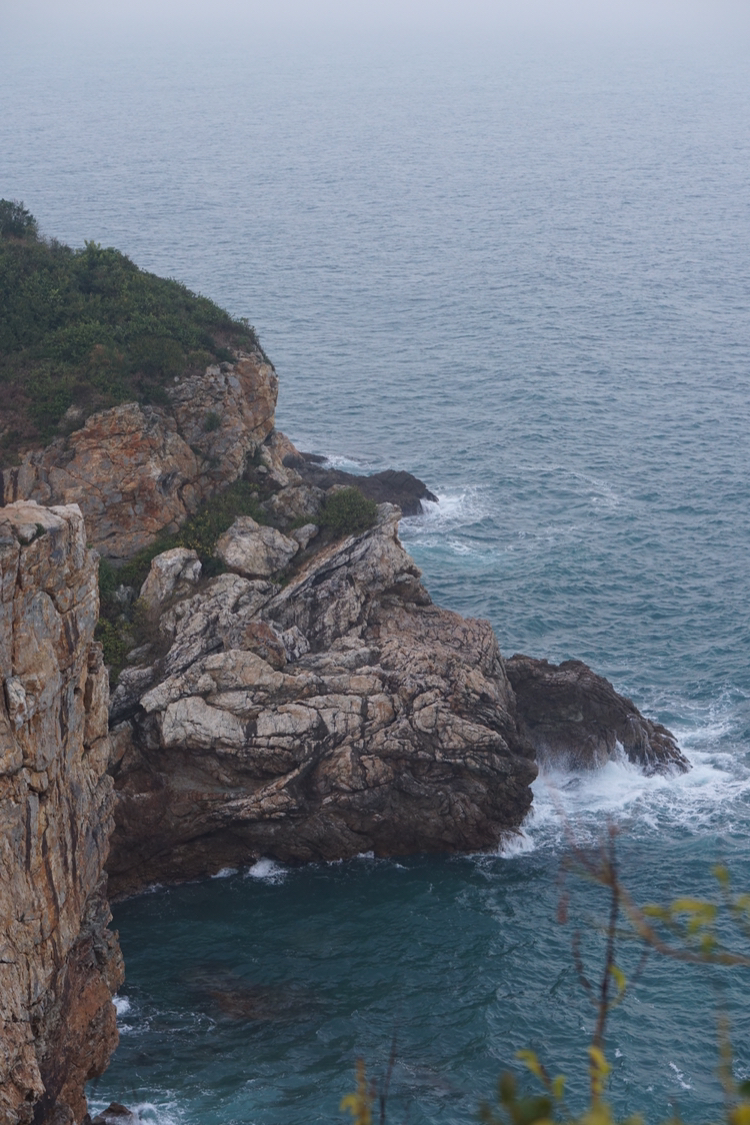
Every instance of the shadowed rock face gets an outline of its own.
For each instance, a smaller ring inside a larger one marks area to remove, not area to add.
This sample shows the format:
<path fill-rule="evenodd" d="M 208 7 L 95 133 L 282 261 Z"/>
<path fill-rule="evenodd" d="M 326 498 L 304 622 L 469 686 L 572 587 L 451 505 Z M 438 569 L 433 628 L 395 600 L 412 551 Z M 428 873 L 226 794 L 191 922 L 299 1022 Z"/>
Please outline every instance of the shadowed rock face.
<path fill-rule="evenodd" d="M 96 555 L 87 550 L 83 519 L 77 506 L 44 508 L 24 502 L 0 510 L 0 868 L 0 1122 L 60 1125 L 81 1121 L 86 1111 L 84 1083 L 104 1070 L 118 1039 L 111 996 L 122 981 L 122 963 L 116 936 L 106 928 L 110 919 L 103 871 L 112 824 L 112 780 L 105 774 L 110 750 L 107 722 L 108 680 L 99 645 L 92 640 L 98 613 Z"/>
<path fill-rule="evenodd" d="M 646 719 L 629 699 L 618 694 L 610 683 L 579 661 L 571 660 L 558 665 L 516 654 L 506 662 L 506 670 L 516 696 L 517 712 L 540 763 L 580 769 L 599 767 L 616 756 L 619 744 L 630 762 L 637 765 L 648 775 L 674 770 L 685 773 L 691 766 L 678 747 L 673 735 L 663 726 Z"/>
<path fill-rule="evenodd" d="M 209 367 L 203 375 L 183 379 L 170 390 L 170 406 L 157 408 L 130 403 L 92 415 L 83 428 L 37 452 L 26 453 L 20 466 L 0 471 L 0 504 L 29 498 L 47 505 L 78 503 L 85 518 L 90 545 L 115 562 L 128 559 L 153 540 L 161 529 L 174 530 L 201 502 L 241 476 L 247 454 L 254 451 L 272 431 L 278 384 L 274 370 L 257 355 L 240 355 L 235 363 Z M 206 421 L 215 415 L 219 423 L 216 429 Z"/>
<path fill-rule="evenodd" d="M 517 729 L 513 697 L 490 625 L 433 607 L 415 566 L 397 539 L 398 510 L 383 505 L 377 528 L 319 551 L 283 590 L 270 583 L 224 574 L 162 616 L 172 644 L 160 667 L 126 669 L 113 697 L 117 767 L 118 812 L 109 871 L 113 893 L 131 893 L 149 882 L 198 876 L 263 855 L 289 861 L 336 859 L 371 850 L 381 855 L 488 848 L 521 823 L 531 803 L 530 784 L 536 773 L 532 749 Z M 275 666 L 241 644 L 252 622 L 263 622 L 279 641 L 283 661 Z"/>

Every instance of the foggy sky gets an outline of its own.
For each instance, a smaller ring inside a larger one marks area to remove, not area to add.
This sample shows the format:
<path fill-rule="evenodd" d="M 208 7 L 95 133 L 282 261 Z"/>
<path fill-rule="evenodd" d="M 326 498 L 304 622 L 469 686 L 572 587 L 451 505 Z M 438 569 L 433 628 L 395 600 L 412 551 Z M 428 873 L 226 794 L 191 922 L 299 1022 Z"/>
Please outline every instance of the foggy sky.
<path fill-rule="evenodd" d="M 0 24 L 35 24 L 41 31 L 45 26 L 66 25 L 149 27 L 160 24 L 178 29 L 201 24 L 212 28 L 217 35 L 229 27 L 295 29 L 312 28 L 353 31 L 360 29 L 446 31 L 453 29 L 549 31 L 563 33 L 652 32 L 681 35 L 744 30 L 750 28 L 750 0 L 26 0 L 22 6 L 11 0 L 0 0 Z"/>

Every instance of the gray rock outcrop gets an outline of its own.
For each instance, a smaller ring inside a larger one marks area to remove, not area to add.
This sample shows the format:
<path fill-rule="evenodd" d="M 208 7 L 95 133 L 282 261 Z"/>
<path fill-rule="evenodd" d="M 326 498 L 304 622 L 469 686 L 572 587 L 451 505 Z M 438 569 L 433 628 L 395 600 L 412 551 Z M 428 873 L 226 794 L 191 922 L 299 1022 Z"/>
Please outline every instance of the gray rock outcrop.
<path fill-rule="evenodd" d="M 216 554 L 230 570 L 249 578 L 266 578 L 283 571 L 300 548 L 300 544 L 295 538 L 289 538 L 273 527 L 260 525 L 249 516 L 241 516 L 236 518 L 230 529 L 219 538 L 216 548 Z"/>

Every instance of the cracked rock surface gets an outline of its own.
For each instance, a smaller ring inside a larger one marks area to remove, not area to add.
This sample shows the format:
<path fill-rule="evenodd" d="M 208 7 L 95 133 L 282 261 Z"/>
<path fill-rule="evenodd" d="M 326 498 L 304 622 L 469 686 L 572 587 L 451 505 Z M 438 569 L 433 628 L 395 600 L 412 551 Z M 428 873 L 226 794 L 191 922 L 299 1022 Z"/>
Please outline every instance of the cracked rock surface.
<path fill-rule="evenodd" d="M 208 367 L 204 374 L 179 380 L 169 391 L 170 403 L 164 408 L 128 403 L 92 415 L 81 429 L 54 441 L 43 450 L 25 453 L 19 466 L 0 470 L 0 504 L 29 498 L 48 505 L 78 503 L 85 518 L 89 544 L 115 562 L 126 560 L 152 542 L 161 529 L 173 530 L 206 499 L 240 477 L 247 454 L 253 452 L 273 430 L 278 381 L 272 367 L 257 355 L 240 354 L 234 362 Z M 215 429 L 206 421 L 214 417 L 219 421 Z"/>
<path fill-rule="evenodd" d="M 516 724 L 513 696 L 490 624 L 433 607 L 416 568 L 397 538 L 397 508 L 382 504 L 378 525 L 369 532 L 326 546 L 304 564 L 283 589 L 269 581 L 225 573 L 165 611 L 161 626 L 171 644 L 158 664 L 126 669 L 113 696 L 116 751 L 117 822 L 109 867 L 113 893 L 130 893 L 150 882 L 194 877 L 263 855 L 289 861 L 336 859 L 371 850 L 384 855 L 490 847 L 519 825 L 529 807 L 536 768 L 532 748 Z"/>
<path fill-rule="evenodd" d="M 92 640 L 98 613 L 96 555 L 87 550 L 83 519 L 77 506 L 45 508 L 22 501 L 0 510 L 0 859 L 0 1122 L 65 1125 L 81 1121 L 86 1112 L 84 1082 L 103 1072 L 118 1040 L 112 995 L 122 981 L 122 962 L 116 936 L 110 930 L 104 868 L 112 826 L 113 784 L 106 771 L 110 750 L 107 718 L 109 690 L 100 645 Z"/>

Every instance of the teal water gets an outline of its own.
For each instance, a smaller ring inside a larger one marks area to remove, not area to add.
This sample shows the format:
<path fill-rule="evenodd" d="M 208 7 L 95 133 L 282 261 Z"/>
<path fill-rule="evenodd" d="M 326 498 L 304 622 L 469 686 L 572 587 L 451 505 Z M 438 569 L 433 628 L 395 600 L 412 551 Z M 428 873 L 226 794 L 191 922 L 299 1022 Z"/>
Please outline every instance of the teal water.
<path fill-rule="evenodd" d="M 604 904 L 592 888 L 574 883 L 570 925 L 555 922 L 568 831 L 586 847 L 617 824 L 623 879 L 641 900 L 709 888 L 711 864 L 726 858 L 739 884 L 750 884 L 749 427 L 750 93 L 747 41 L 603 40 L 595 44 L 562 39 L 262 40 L 225 30 L 202 37 L 41 38 L 31 54 L 13 34 L 1 44 L 0 89 L 14 111 L 0 119 L 0 195 L 22 198 L 48 232 L 79 246 L 85 237 L 121 247 L 143 266 L 184 280 L 254 323 L 281 376 L 278 424 L 298 444 L 365 472 L 393 465 L 417 472 L 441 498 L 423 517 L 402 521 L 402 535 L 438 603 L 492 620 L 503 651 L 585 659 L 676 733 L 695 768 L 682 778 L 646 779 L 617 762 L 595 775 L 539 778 L 533 814 L 512 854 L 283 869 L 268 862 L 201 884 L 153 891 L 114 910 L 129 973 L 119 1001 L 122 1043 L 109 1071 L 91 1087 L 92 1106 L 118 1100 L 139 1107 L 143 1122 L 218 1125 L 336 1120 L 359 1054 L 380 1074 L 396 1037 L 390 1121 L 467 1123 L 517 1049 L 533 1046 L 551 1069 L 570 1075 L 574 1106 L 585 1092 L 585 1047 L 595 1018 L 572 965 L 571 938 L 577 924 L 594 965 Z M 608 1049 L 615 1109 L 663 1119 L 675 1108 L 696 1123 L 721 1113 L 714 1012 L 723 1004 L 732 1016 L 736 1075 L 750 1078 L 746 975 L 708 972 L 652 958 L 611 1022 Z M 634 967 L 639 951 L 626 943 L 622 964 Z"/>

